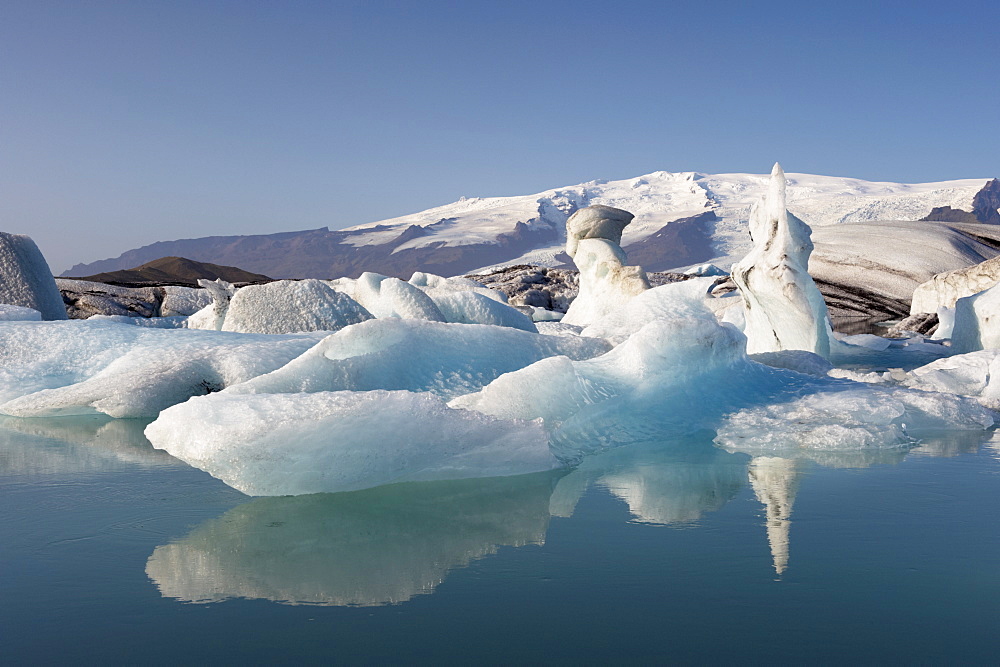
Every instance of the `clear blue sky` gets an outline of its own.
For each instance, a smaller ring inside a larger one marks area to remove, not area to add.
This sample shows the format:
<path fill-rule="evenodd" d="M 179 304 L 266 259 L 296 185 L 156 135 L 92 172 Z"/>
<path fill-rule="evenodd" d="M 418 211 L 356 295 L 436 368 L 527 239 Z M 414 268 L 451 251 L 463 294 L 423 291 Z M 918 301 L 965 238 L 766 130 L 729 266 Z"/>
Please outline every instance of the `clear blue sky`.
<path fill-rule="evenodd" d="M 589 2 L 433 2 L 86 1 L 0 0 L 0 230 L 33 235 L 56 272 L 157 240 L 354 225 L 421 210 L 466 196 L 524 194 L 599 178 L 625 178 L 653 171 L 766 172 L 776 159 L 789 171 L 907 182 L 1000 176 L 1000 3 L 994 2 Z"/>

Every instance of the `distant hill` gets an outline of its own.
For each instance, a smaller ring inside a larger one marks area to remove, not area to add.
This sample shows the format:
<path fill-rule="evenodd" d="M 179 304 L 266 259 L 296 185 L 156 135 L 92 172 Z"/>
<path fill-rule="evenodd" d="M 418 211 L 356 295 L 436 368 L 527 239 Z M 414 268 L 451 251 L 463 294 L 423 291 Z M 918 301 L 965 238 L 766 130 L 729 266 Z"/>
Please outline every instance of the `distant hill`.
<path fill-rule="evenodd" d="M 159 242 L 126 252 L 119 257 L 73 266 L 66 275 L 108 274 L 165 256 L 183 256 L 195 261 L 237 266 L 276 278 L 319 278 L 356 277 L 365 270 L 408 279 L 415 270 L 451 276 L 499 265 L 528 264 L 563 267 L 566 218 L 579 208 L 601 203 L 634 212 L 636 218 L 625 230 L 621 241 L 631 260 L 657 272 L 711 261 L 724 269 L 750 249 L 747 222 L 751 205 L 763 194 L 769 183 L 768 175 L 653 172 L 636 178 L 614 181 L 592 181 L 524 196 L 469 198 L 414 214 L 343 230 L 321 229 L 241 236 L 220 236 Z M 788 209 L 814 228 L 886 220 L 914 221 L 929 217 L 937 221 L 995 222 L 1000 201 L 1000 184 L 983 178 L 920 184 L 870 182 L 857 179 L 788 173 Z"/>
<path fill-rule="evenodd" d="M 225 281 L 233 283 L 249 283 L 268 282 L 273 279 L 265 275 L 251 272 L 235 267 L 196 261 L 182 257 L 171 256 L 159 258 L 134 268 L 100 273 L 87 276 L 73 276 L 78 279 L 120 285 L 168 284 L 197 285 L 197 279 L 215 280 L 220 278 Z"/>

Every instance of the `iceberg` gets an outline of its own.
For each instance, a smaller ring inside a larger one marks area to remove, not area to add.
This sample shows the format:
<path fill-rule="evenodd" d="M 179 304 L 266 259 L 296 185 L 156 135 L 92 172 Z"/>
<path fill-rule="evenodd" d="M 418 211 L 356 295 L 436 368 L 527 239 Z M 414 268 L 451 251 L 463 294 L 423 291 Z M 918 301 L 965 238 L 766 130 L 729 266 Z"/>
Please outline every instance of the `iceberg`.
<path fill-rule="evenodd" d="M 771 352 L 789 349 L 805 350 L 828 358 L 830 354 L 829 327 L 826 306 L 822 296 L 807 271 L 808 261 L 813 248 L 808 225 L 786 210 L 786 181 L 781 167 L 776 163 L 772 171 L 769 190 L 765 196 L 752 207 L 750 215 L 750 234 L 754 244 L 752 251 L 732 268 L 732 276 L 743 297 L 746 321 L 747 349 L 749 353 Z"/>
<path fill-rule="evenodd" d="M 299 281 L 284 280 L 258 285 L 249 285 L 237 290 L 230 301 L 220 330 L 242 333 L 282 334 L 316 331 L 336 331 L 350 325 L 372 319 L 372 315 L 351 297 L 336 291 L 320 280 L 308 279 Z"/>
<path fill-rule="evenodd" d="M 187 323 L 187 328 L 218 331 L 222 329 L 231 300 L 237 290 L 235 286 L 221 279 L 210 281 L 206 279 L 199 279 L 198 283 L 208 294 L 213 301 L 190 316 Z"/>
<path fill-rule="evenodd" d="M 226 387 L 277 369 L 312 347 L 323 334 L 309 334 L 282 337 L 180 329 L 174 330 L 134 326 L 111 321 L 73 320 L 59 323 L 31 322 L 0 322 L 0 414 L 23 417 L 105 414 L 117 418 L 155 417 L 164 407 Z"/>
<path fill-rule="evenodd" d="M 976 294 L 991 288 L 1000 282 L 1000 257 L 995 257 L 974 265 L 936 274 L 929 280 L 917 286 L 912 295 L 910 314 L 935 313 L 940 309 L 954 307 L 958 299 Z"/>
<path fill-rule="evenodd" d="M 569 306 L 562 321 L 569 324 L 586 325 L 602 318 L 635 296 L 650 288 L 649 280 L 641 267 L 626 266 L 627 256 L 620 246 L 623 229 L 634 219 L 634 215 L 624 210 L 600 205 L 580 209 L 567 219 L 567 237 L 566 252 L 573 260 L 579 270 L 579 293 Z"/>
<path fill-rule="evenodd" d="M 66 320 L 67 316 L 63 300 L 47 263 L 34 241 L 28 236 L 0 232 L 0 303 L 32 309 L 38 311 L 44 320 Z"/>
<path fill-rule="evenodd" d="M 537 332 L 537 328 L 530 317 L 500 301 L 489 298 L 480 293 L 471 291 L 458 291 L 433 296 L 434 301 L 441 311 L 448 323 L 483 324 L 515 328 L 531 332 Z"/>
<path fill-rule="evenodd" d="M 574 336 L 546 336 L 499 326 L 456 324 L 388 318 L 368 321 L 344 329 L 325 338 L 304 354 L 280 369 L 227 389 L 226 393 L 287 393 L 348 390 L 363 391 L 376 389 L 426 391 L 448 398 L 477 390 L 505 373 L 519 369 L 546 357 L 562 355 L 572 359 L 586 359 L 605 353 L 610 347 L 605 341 Z"/>
<path fill-rule="evenodd" d="M 559 466 L 548 447 L 546 434 L 540 422 L 498 419 L 473 411 L 449 409 L 442 399 L 429 393 L 375 390 L 284 394 L 215 394 L 168 408 L 144 431 L 153 445 L 207 472 L 248 495 L 292 495 L 355 490 L 401 482 L 506 476 L 550 470 Z"/>
<path fill-rule="evenodd" d="M 165 296 L 160 308 L 160 317 L 187 316 L 192 315 L 213 302 L 212 297 L 206 289 L 180 286 L 163 286 Z"/>
<path fill-rule="evenodd" d="M 1000 286 L 995 286 L 974 295 L 960 298 L 956 301 L 951 335 L 952 349 L 955 353 L 965 353 L 987 349 L 1000 348 Z"/>
<path fill-rule="evenodd" d="M 353 297 L 376 318 L 400 318 L 421 319 L 442 322 L 447 321 L 432 298 L 419 288 L 398 279 L 365 271 L 357 280 L 353 287 Z"/>

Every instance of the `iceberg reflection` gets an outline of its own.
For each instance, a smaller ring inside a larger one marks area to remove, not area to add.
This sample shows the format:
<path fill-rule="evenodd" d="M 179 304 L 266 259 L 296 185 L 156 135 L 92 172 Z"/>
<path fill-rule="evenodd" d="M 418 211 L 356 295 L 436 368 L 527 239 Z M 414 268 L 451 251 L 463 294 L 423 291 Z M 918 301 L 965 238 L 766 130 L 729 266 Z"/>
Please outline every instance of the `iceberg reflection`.
<path fill-rule="evenodd" d="M 586 489 L 592 485 L 604 488 L 625 502 L 637 522 L 664 525 L 697 521 L 704 513 L 719 510 L 747 484 L 747 456 L 727 452 L 712 446 L 707 442 L 692 442 L 672 444 L 654 443 L 613 449 L 585 458 L 577 468 L 560 480 L 552 496 L 551 511 L 554 516 L 569 517 Z"/>
<path fill-rule="evenodd" d="M 45 475 L 74 474 L 117 470 L 128 465 L 147 467 L 186 465 L 164 452 L 153 448 L 142 432 L 149 420 L 116 420 L 103 416 L 93 416 L 25 419 L 12 417 L 0 417 L 0 472 L 12 475 Z"/>
<path fill-rule="evenodd" d="M 157 547 L 147 562 L 146 573 L 164 596 L 190 602 L 212 602 L 235 598 L 260 598 L 288 604 L 346 605 L 370 606 L 403 602 L 419 594 L 432 592 L 452 569 L 466 566 L 473 560 L 496 552 L 498 547 L 543 544 L 549 521 L 549 496 L 560 473 L 541 473 L 512 477 L 403 484 L 347 493 L 261 498 L 242 505 L 201 525 L 179 541 Z"/>

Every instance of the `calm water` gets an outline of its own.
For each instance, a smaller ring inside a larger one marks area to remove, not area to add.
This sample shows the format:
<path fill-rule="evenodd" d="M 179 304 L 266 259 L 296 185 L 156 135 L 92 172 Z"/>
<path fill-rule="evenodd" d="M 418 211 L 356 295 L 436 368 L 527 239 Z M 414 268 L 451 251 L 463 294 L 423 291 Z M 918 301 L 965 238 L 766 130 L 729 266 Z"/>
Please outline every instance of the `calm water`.
<path fill-rule="evenodd" d="M 251 499 L 150 447 L 141 436 L 144 423 L 96 419 L 0 420 L 0 620 L 3 664 L 222 662 L 252 663 L 322 659 L 346 662 L 468 663 L 669 661 L 673 662 L 996 663 L 1000 654 L 1000 443 L 983 434 L 942 434 L 910 452 L 757 459 L 719 451 L 705 441 L 610 451 L 569 472 L 502 479 L 403 485 L 347 494 Z"/>

